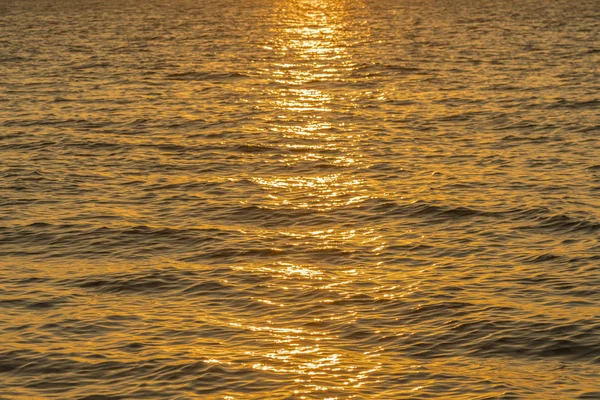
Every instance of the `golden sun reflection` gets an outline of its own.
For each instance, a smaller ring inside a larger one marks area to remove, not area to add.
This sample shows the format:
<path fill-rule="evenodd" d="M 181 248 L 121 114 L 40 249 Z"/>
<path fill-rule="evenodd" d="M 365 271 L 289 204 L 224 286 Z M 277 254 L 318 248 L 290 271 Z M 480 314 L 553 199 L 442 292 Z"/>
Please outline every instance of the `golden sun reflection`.
<path fill-rule="evenodd" d="M 340 103 L 336 82 L 347 80 L 356 66 L 348 44 L 352 39 L 345 23 L 349 18 L 342 2 L 331 0 L 325 1 L 298 0 L 282 2 L 278 13 L 273 14 L 273 37 L 263 48 L 271 51 L 277 60 L 270 59 L 258 66 L 258 71 L 269 80 L 258 108 L 273 116 L 264 130 L 277 137 L 278 160 L 268 160 L 270 168 L 263 174 L 254 174 L 249 179 L 261 189 L 265 197 L 262 201 L 268 208 L 288 213 L 309 210 L 319 213 L 331 213 L 358 206 L 371 197 L 367 182 L 356 178 L 356 170 L 363 167 L 361 161 L 360 134 L 348 124 L 353 107 L 339 108 L 336 104 L 347 104 L 348 96 Z M 238 266 L 233 268 L 276 278 L 277 283 L 266 285 L 275 295 L 253 299 L 266 307 L 271 307 L 273 314 L 267 320 L 250 322 L 244 319 L 232 322 L 232 326 L 264 334 L 264 345 L 248 354 L 259 359 L 250 365 L 253 369 L 275 373 L 292 373 L 298 376 L 296 395 L 301 398 L 319 393 L 343 393 L 347 388 L 364 386 L 380 366 L 375 362 L 364 365 L 364 359 L 377 356 L 347 351 L 339 347 L 339 337 L 345 325 L 353 324 L 360 315 L 351 307 L 334 313 L 330 309 L 335 302 L 347 300 L 356 295 L 351 288 L 360 272 L 355 267 L 327 265 L 328 259 L 339 260 L 359 253 L 377 256 L 386 246 L 383 237 L 372 227 L 341 227 L 333 222 L 311 226 L 292 226 L 277 233 L 277 238 L 299 253 L 299 258 L 281 259 L 273 263 Z M 310 322 L 297 325 L 289 320 L 290 314 L 307 317 Z M 285 312 L 286 318 L 279 320 L 277 312 Z M 293 299 L 298 295 L 303 299 L 299 303 Z M 305 259 L 312 252 L 314 259 Z M 304 249 L 312 249 L 306 255 Z"/>
<path fill-rule="evenodd" d="M 272 125 L 267 129 L 283 138 L 281 146 L 288 150 L 278 162 L 294 169 L 303 170 L 302 165 L 316 162 L 328 168 L 357 165 L 359 159 L 352 150 L 355 145 L 353 135 L 343 123 L 333 123 L 348 110 L 335 111 L 332 106 L 335 96 L 333 91 L 326 88 L 298 87 L 313 82 L 327 84 L 340 79 L 352 63 L 344 42 L 344 27 L 340 22 L 342 12 L 331 14 L 320 4 L 302 2 L 304 13 L 279 16 L 288 23 L 275 32 L 277 39 L 272 47 L 285 61 L 267 67 L 270 76 L 276 76 L 274 83 L 281 83 L 285 86 L 265 91 L 266 102 L 262 106 L 278 112 L 278 117 L 283 123 Z M 364 183 L 345 174 L 337 173 L 323 175 L 312 172 L 308 174 L 280 176 L 276 175 L 256 177 L 251 179 L 267 191 L 272 204 L 297 209 L 307 208 L 323 210 L 364 201 L 368 196 L 360 189 Z"/>
<path fill-rule="evenodd" d="M 319 176 L 255 178 L 252 180 L 269 191 L 268 197 L 272 200 L 270 204 L 275 204 L 294 209 L 312 209 L 325 210 L 345 205 L 351 205 L 363 201 L 369 197 L 367 194 L 359 194 L 355 188 L 361 184 L 361 180 L 351 179 L 338 174 Z"/>
<path fill-rule="evenodd" d="M 332 109 L 326 105 L 331 102 L 332 97 L 320 90 L 316 89 L 288 89 L 290 90 L 278 92 L 278 96 L 282 99 L 275 101 L 275 106 L 281 110 L 295 111 L 307 113 L 332 111 Z"/>

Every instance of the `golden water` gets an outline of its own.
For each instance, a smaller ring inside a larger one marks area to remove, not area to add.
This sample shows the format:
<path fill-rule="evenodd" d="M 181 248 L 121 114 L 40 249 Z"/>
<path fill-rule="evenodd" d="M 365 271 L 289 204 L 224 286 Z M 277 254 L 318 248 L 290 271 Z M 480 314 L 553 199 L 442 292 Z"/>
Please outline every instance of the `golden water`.
<path fill-rule="evenodd" d="M 600 201 L 599 33 L 600 7 L 596 1 L 292 0 L 107 0 L 22 0 L 0 4 L 0 399 L 428 399 L 600 399 L 600 352 Z"/>

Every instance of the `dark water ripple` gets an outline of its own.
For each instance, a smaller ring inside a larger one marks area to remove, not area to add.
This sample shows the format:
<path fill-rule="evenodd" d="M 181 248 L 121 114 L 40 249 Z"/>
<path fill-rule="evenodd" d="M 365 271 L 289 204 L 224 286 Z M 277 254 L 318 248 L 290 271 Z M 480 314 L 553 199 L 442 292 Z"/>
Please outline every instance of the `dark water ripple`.
<path fill-rule="evenodd" d="M 505 1 L 251 0 L 239 5 L 228 0 L 172 1 L 21 0 L 0 6 L 0 399 L 311 399 L 600 399 L 600 231 L 599 54 L 600 10 L 596 1 Z"/>

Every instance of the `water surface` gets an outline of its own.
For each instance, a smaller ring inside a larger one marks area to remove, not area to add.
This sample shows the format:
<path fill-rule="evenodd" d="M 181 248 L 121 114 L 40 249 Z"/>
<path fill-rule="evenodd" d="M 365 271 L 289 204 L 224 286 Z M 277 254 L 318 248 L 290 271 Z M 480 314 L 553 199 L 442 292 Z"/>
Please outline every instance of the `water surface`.
<path fill-rule="evenodd" d="M 23 0 L 0 4 L 0 399 L 427 399 L 600 399 L 600 352 L 600 111 L 600 7 L 597 1 L 291 0 L 143 0 Z"/>

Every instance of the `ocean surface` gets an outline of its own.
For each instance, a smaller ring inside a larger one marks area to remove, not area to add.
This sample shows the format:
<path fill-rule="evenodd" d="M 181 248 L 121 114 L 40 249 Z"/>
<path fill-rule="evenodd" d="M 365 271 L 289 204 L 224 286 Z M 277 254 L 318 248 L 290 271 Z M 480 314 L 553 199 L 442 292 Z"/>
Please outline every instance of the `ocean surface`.
<path fill-rule="evenodd" d="M 237 0 L 3 0 L 0 4 L 0 399 L 123 399 L 600 399 L 600 3 L 596 0 Z"/>

